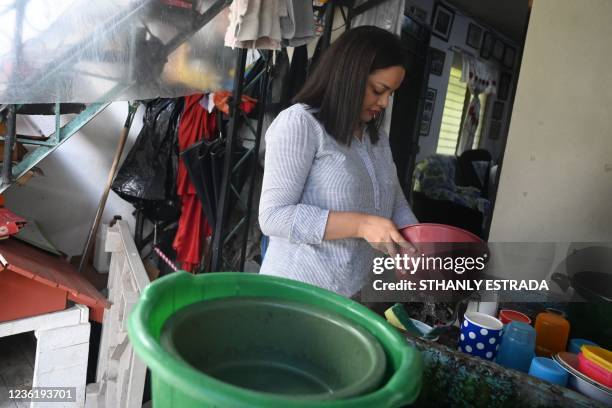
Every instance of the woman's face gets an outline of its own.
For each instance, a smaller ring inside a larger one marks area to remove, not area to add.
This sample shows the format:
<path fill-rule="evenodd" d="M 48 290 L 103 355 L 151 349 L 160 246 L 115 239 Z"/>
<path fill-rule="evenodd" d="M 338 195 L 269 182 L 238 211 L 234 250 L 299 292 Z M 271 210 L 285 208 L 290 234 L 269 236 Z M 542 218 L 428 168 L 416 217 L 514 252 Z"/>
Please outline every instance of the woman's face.
<path fill-rule="evenodd" d="M 393 66 L 387 68 L 376 70 L 369 75 L 368 79 L 360 118 L 362 122 L 368 122 L 380 114 L 387 106 L 391 95 L 401 84 L 405 75 L 405 71 L 403 67 L 399 66 Z"/>

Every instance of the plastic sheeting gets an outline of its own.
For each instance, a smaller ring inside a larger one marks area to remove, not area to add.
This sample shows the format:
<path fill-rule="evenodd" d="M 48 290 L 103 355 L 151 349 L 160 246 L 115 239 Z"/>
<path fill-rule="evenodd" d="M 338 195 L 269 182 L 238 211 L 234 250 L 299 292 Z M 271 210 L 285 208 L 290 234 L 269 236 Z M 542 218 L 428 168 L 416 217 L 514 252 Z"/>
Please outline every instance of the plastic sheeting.
<path fill-rule="evenodd" d="M 0 102 L 13 104 L 28 103 L 81 102 L 145 99 L 180 96 L 200 92 L 232 87 L 234 52 L 222 44 L 228 21 L 227 0 L 0 0 Z M 199 16 L 216 7 L 221 12 L 193 35 L 188 35 L 197 29 Z M 178 40 L 181 36 L 188 37 L 187 41 Z"/>

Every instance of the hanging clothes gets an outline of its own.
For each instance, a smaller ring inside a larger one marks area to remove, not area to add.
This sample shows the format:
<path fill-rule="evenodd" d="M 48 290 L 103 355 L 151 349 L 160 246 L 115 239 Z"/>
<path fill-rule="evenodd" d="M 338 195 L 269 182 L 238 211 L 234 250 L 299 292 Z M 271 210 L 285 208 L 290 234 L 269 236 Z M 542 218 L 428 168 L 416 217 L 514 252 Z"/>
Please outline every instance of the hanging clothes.
<path fill-rule="evenodd" d="M 377 26 L 395 34 L 401 34 L 401 26 L 404 16 L 404 12 L 405 0 L 387 0 L 359 15 L 354 17 L 351 21 L 351 28 L 367 25 Z M 365 3 L 368 0 L 357 0 L 353 7 L 357 7 Z"/>
<path fill-rule="evenodd" d="M 281 103 L 281 109 L 285 109 L 291 105 L 293 99 L 301 89 L 307 79 L 308 59 L 308 53 L 306 44 L 298 47 L 294 48 L 288 75 L 284 84 L 283 95 Z"/>
<path fill-rule="evenodd" d="M 498 69 L 491 65 L 478 60 L 470 55 L 462 53 L 462 74 L 461 81 L 466 83 L 471 96 L 461 131 L 457 151 L 457 155 L 461 155 L 464 151 L 473 149 L 472 148 L 479 121 L 481 105 L 479 97 L 480 94 L 496 94 L 497 79 L 499 73 Z"/>
<path fill-rule="evenodd" d="M 302 0 L 234 0 L 230 6 L 229 23 L 225 37 L 225 45 L 234 48 L 252 48 L 278 50 L 281 48 L 281 42 L 287 46 L 298 46 L 306 44 L 315 37 L 314 14 L 311 2 Z"/>
<path fill-rule="evenodd" d="M 266 112 L 271 113 L 275 118 L 284 108 L 284 104 L 285 90 L 290 70 L 290 63 L 286 49 L 284 49 L 275 53 L 275 62 L 270 71 L 269 84 L 269 90 L 266 103 Z M 265 141 L 263 137 L 261 141 Z"/>
<path fill-rule="evenodd" d="M 280 22 L 282 34 L 282 46 L 298 47 L 308 44 L 315 36 L 315 20 L 314 13 L 311 1 L 299 0 L 285 0 L 287 13 L 280 18 Z"/>
<path fill-rule="evenodd" d="M 212 229 L 203 215 L 202 205 L 196 194 L 196 190 L 189 177 L 187 170 L 183 161 L 179 160 L 177 175 L 177 193 L 181 202 L 181 213 L 177 232 L 173 243 L 173 247 L 177 254 L 177 260 L 184 270 L 193 271 L 201 262 L 202 239 L 212 235 Z M 216 112 L 209 113 L 207 109 L 207 101 L 202 98 L 208 98 L 201 94 L 186 96 L 183 113 L 180 119 L 178 131 L 178 143 L 179 151 L 184 151 L 191 145 L 203 139 L 208 140 L 213 139 L 217 129 Z"/>

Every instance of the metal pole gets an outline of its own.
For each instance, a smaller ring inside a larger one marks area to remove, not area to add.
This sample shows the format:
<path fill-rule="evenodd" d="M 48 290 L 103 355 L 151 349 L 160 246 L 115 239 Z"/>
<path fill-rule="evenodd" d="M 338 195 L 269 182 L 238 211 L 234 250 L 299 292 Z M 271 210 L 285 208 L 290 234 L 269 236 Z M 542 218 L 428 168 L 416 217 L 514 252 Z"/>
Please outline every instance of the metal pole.
<path fill-rule="evenodd" d="M 244 271 L 244 269 L 246 258 L 246 249 L 248 242 L 253 198 L 255 187 L 255 183 L 257 175 L 258 159 L 260 144 L 266 106 L 268 88 L 269 74 L 271 67 L 272 51 L 266 51 L 266 65 L 264 74 L 261 80 L 261 87 L 262 91 L 260 95 L 259 102 L 258 122 L 255 137 L 255 146 L 253 152 L 254 155 L 250 173 L 251 177 L 249 187 L 246 209 L 246 221 L 245 234 L 241 248 L 240 261 L 239 267 L 240 271 Z"/>
<path fill-rule="evenodd" d="M 2 171 L 2 185 L 8 187 L 12 181 L 12 160 L 13 150 L 16 139 L 16 123 L 17 105 L 8 105 L 7 128 L 7 134 L 4 143 L 4 149 Z M 26 1 L 15 2 L 15 25 L 13 42 L 14 50 L 10 80 L 11 86 L 17 83 L 21 80 L 19 70 L 21 66 L 23 52 L 22 47 L 23 23 L 25 13 Z"/>
<path fill-rule="evenodd" d="M 211 271 L 218 271 L 221 264 L 223 253 L 223 230 L 229 195 L 229 184 L 231 180 L 231 166 L 233 151 L 234 138 L 238 133 L 239 110 L 244 82 L 244 73 L 247 53 L 247 49 L 238 49 L 236 56 L 236 64 L 232 99 L 230 103 L 230 119 L 228 124 L 229 128 L 225 149 L 224 167 L 221 185 L 221 191 L 217 208 L 217 214 L 215 228 L 212 241 Z"/>
<path fill-rule="evenodd" d="M 133 102 L 129 104 L 128 114 L 123 128 L 121 131 L 119 140 L 116 151 L 102 196 L 100 200 L 94 220 L 88 236 L 86 242 L 78 267 L 78 271 L 82 272 L 85 265 L 89 257 L 94 239 L 96 233 L 101 219 L 111 186 L 116 174 L 118 166 L 131 126 L 135 114 L 138 106 L 138 102 Z"/>
<path fill-rule="evenodd" d="M 2 170 L 2 185 L 9 185 L 12 180 L 12 160 L 13 148 L 16 137 L 16 112 L 17 110 L 15 105 L 10 105 L 8 109 L 7 134 L 4 141 L 4 150 Z"/>
<path fill-rule="evenodd" d="M 207 10 L 203 12 L 192 22 L 192 26 L 186 31 L 177 35 L 177 36 L 171 39 L 164 47 L 166 54 L 164 55 L 169 55 L 185 41 L 201 29 L 205 25 L 214 18 L 222 11 L 232 3 L 232 0 L 218 0 L 209 6 Z"/>

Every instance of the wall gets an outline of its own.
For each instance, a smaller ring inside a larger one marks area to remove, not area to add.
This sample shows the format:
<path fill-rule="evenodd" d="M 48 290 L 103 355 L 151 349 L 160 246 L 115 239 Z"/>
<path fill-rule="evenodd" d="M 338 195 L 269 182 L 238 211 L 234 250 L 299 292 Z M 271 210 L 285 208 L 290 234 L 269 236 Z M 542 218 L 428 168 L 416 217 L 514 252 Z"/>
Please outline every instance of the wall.
<path fill-rule="evenodd" d="M 466 15 L 462 15 L 460 10 L 456 10 L 455 15 L 448 43 L 432 34 L 430 46 L 446 52 L 444 69 L 441 76 L 430 74 L 428 86 L 437 89 L 436 99 L 429 134 L 421 137 L 419 142 L 420 150 L 417 156 L 418 161 L 428 156 L 436 151 L 447 89 L 454 52 L 449 48 L 456 46 L 478 56 L 479 50 L 474 49 L 465 43 L 469 24 L 473 22 L 486 30 L 493 31 L 486 26 Z M 481 141 L 481 146 L 492 152 L 494 158 L 498 158 L 501 153 L 505 133 L 502 130 L 502 137 L 498 140 L 490 140 L 487 135 L 488 125 L 482 134 Z M 428 23 L 431 23 L 434 7 L 434 0 L 406 0 L 406 11 L 412 6 L 418 7 L 428 12 Z M 514 44 L 517 48 L 517 56 L 516 62 L 518 66 L 518 45 L 501 34 L 496 32 L 501 39 L 508 44 Z M 502 129 L 507 129 L 509 103 L 505 102 L 505 119 L 502 125 Z M 485 125 L 492 112 L 485 110 Z M 495 98 L 489 98 L 488 105 Z"/>
<path fill-rule="evenodd" d="M 506 149 L 496 205 L 493 216 L 490 237 L 491 241 L 612 241 L 612 126 L 610 119 L 612 92 L 612 57 L 609 40 L 612 36 L 612 2 L 608 0 L 592 0 L 587 3 L 570 0 L 534 0 Z"/>
<path fill-rule="evenodd" d="M 112 104 L 80 131 L 39 164 L 45 175 L 32 178 L 24 187 L 12 186 L 5 194 L 7 207 L 19 214 L 36 220 L 51 241 L 60 250 L 70 255 L 79 255 L 82 251 L 104 187 L 116 148 L 120 132 L 127 114 L 127 102 L 117 102 Z M 114 215 L 119 215 L 130 224 L 132 231 L 134 226 L 133 207 L 111 191 L 105 210 L 102 221 L 109 222 Z M 142 125 L 142 114 L 145 109 L 141 106 L 133 123 L 128 141 L 125 147 L 123 157 L 128 153 Z M 54 118 L 50 117 L 33 117 L 37 125 L 47 134 L 52 133 Z M 20 130 L 25 129 L 24 122 L 20 119 Z"/>

